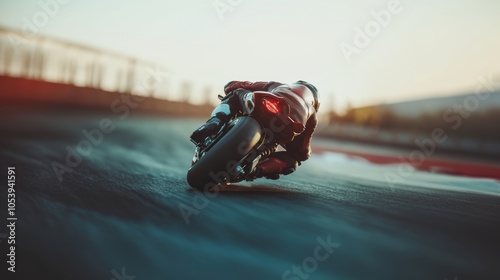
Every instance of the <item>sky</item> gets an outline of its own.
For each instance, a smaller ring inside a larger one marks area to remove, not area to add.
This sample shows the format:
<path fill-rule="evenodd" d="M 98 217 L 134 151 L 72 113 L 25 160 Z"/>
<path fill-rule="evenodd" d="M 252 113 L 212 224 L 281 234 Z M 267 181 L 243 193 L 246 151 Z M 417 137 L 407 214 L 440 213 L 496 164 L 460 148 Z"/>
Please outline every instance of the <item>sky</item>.
<path fill-rule="evenodd" d="M 33 16 L 47 5 L 56 3 L 57 11 L 52 13 L 48 22 L 37 30 L 39 34 L 81 43 L 157 62 L 165 66 L 175 79 L 192 81 L 198 89 L 207 85 L 219 90 L 230 80 L 268 80 L 291 82 L 301 79 L 314 83 L 321 92 L 323 106 L 344 110 L 347 105 L 358 106 L 464 93 L 474 89 L 480 76 L 500 76 L 500 0 L 461 1 L 445 0 L 438 1 L 424 0 L 353 0 L 349 1 L 333 0 L 196 0 L 174 1 L 152 0 L 0 0 L 0 26 L 24 30 L 27 20 L 34 22 Z"/>

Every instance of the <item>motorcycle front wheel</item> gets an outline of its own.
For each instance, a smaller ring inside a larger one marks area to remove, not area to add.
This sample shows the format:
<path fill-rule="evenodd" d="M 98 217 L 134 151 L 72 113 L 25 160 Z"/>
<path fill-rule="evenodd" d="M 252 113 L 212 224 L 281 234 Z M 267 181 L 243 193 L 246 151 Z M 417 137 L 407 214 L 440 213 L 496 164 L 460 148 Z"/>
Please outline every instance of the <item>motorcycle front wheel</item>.
<path fill-rule="evenodd" d="M 196 162 L 192 165 L 187 174 L 187 181 L 191 187 L 200 190 L 206 190 L 218 184 L 223 183 L 230 182 L 233 175 L 234 177 L 234 164 L 242 159 L 258 144 L 262 136 L 262 131 L 261 126 L 258 121 L 251 117 L 243 116 L 233 121 L 230 130 L 207 152 Z"/>

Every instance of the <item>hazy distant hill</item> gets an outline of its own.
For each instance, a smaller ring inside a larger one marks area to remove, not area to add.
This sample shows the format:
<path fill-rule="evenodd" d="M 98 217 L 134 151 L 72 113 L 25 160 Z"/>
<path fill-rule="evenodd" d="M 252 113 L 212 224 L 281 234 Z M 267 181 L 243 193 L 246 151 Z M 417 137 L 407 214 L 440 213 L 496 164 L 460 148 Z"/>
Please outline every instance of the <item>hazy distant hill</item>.
<path fill-rule="evenodd" d="M 351 141 L 360 141 L 393 146 L 398 145 L 415 148 L 416 139 L 429 139 L 438 129 L 446 138 L 445 142 L 440 143 L 440 150 L 450 152 L 454 154 L 471 154 L 497 158 L 500 153 L 500 133 L 498 129 L 498 121 L 500 117 L 500 89 L 488 96 L 482 95 L 478 97 L 487 97 L 482 100 L 472 93 L 455 96 L 430 98 L 390 104 L 385 104 L 349 109 L 344 115 L 330 114 L 329 124 L 317 133 L 322 136 Z M 470 111 L 466 114 L 455 109 L 458 105 L 462 107 L 462 111 Z"/>
<path fill-rule="evenodd" d="M 463 104 L 467 97 L 470 96 L 476 98 L 474 93 L 465 94 L 456 96 L 429 98 L 411 101 L 401 102 L 396 103 L 379 105 L 380 107 L 388 109 L 394 113 L 394 114 L 406 117 L 417 117 L 425 113 L 433 113 L 449 109 L 453 109 L 454 104 Z M 496 108 L 500 110 L 500 90 L 492 93 L 487 99 L 483 100 L 476 99 L 479 101 L 479 106 L 478 111 L 482 111 L 493 108 Z M 474 105 L 471 100 L 470 106 Z"/>
<path fill-rule="evenodd" d="M 500 135 L 497 122 L 500 118 L 500 89 L 487 96 L 483 95 L 478 96 L 472 93 L 455 96 L 430 98 L 390 104 L 385 104 L 356 108 L 352 108 L 342 115 L 331 114 L 329 123 L 337 127 L 348 126 L 367 128 L 383 131 L 390 131 L 407 132 L 429 134 L 436 128 L 446 129 L 448 135 L 458 138 L 471 138 L 492 141 L 500 141 Z M 487 97 L 482 100 L 478 97 Z M 469 110 L 468 114 L 462 113 Z"/>

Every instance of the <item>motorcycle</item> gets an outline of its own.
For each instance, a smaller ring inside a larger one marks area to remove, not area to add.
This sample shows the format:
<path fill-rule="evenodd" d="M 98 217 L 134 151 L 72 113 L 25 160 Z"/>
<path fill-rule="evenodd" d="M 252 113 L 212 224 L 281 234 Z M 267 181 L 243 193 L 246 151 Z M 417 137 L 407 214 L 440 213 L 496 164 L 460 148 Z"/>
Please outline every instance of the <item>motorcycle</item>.
<path fill-rule="evenodd" d="M 193 142 L 196 146 L 191 166 L 187 173 L 187 180 L 190 186 L 199 190 L 206 190 L 218 185 L 225 185 L 244 181 L 252 181 L 259 177 L 257 167 L 259 163 L 265 160 L 276 151 L 279 145 L 283 145 L 305 130 L 304 125 L 293 121 L 290 115 L 290 107 L 284 98 L 262 91 L 246 92 L 241 99 L 242 110 L 222 126 L 218 132 L 208 137 L 201 143 Z"/>

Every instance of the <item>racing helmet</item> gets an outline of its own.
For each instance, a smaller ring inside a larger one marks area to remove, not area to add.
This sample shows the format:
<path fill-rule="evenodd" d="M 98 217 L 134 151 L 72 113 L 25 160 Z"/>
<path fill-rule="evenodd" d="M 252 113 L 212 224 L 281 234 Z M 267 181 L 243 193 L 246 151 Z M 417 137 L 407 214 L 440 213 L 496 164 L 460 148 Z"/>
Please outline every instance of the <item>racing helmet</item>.
<path fill-rule="evenodd" d="M 318 92 L 317 88 L 313 85 L 305 81 L 301 80 L 298 81 L 294 83 L 306 86 L 312 93 L 314 98 L 314 101 L 313 106 L 316 112 L 318 112 L 320 105 L 319 95 Z"/>

